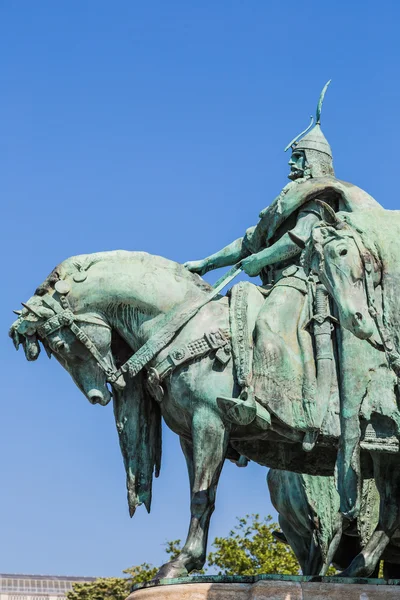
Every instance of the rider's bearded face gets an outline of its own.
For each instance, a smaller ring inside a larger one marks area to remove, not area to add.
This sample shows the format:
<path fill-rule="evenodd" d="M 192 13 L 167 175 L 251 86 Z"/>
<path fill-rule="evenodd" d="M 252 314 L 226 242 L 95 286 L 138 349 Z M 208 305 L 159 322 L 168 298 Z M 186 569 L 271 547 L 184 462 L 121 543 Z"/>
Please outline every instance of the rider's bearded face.
<path fill-rule="evenodd" d="M 291 156 L 289 163 L 288 163 L 291 169 L 288 178 L 292 180 L 295 180 L 304 176 L 304 173 L 306 165 L 306 159 L 304 151 L 300 150 L 294 150 Z"/>

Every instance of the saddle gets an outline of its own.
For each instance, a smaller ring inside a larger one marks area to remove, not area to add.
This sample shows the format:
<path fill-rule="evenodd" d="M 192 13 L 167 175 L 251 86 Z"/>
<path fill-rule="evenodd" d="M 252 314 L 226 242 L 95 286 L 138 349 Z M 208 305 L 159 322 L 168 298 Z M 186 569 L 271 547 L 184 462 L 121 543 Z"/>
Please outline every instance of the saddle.
<path fill-rule="evenodd" d="M 236 369 L 237 381 L 242 388 L 247 388 L 251 386 L 252 372 L 252 360 L 254 345 L 254 340 L 253 335 L 258 315 L 263 305 L 269 290 L 265 290 L 249 282 L 244 281 L 236 284 L 230 291 L 230 306 L 229 315 L 230 327 L 232 338 L 232 351 Z"/>
<path fill-rule="evenodd" d="M 258 315 L 272 287 L 259 287 L 249 282 L 242 281 L 232 287 L 227 296 L 216 298 L 203 307 L 178 333 L 175 337 L 151 362 L 147 371 L 147 386 L 150 393 L 159 403 L 164 397 L 163 380 L 177 368 L 210 355 L 222 368 L 229 363 L 232 357 L 237 382 L 243 392 L 236 402 L 235 412 L 242 411 L 241 422 L 245 425 L 252 408 L 261 429 L 269 428 L 271 412 L 288 427 L 302 429 L 294 417 L 301 408 L 292 406 L 291 398 L 283 398 L 279 401 L 275 398 L 269 398 L 265 407 L 253 401 L 254 407 L 246 406 L 246 390 L 251 388 L 253 373 L 254 332 Z M 339 433 L 338 414 L 338 397 L 331 400 L 326 422 L 320 431 L 330 437 L 337 437 Z M 229 419 L 229 407 L 223 399 L 218 399 L 218 403 Z M 290 403 L 289 412 L 291 417 L 287 423 L 284 416 L 288 411 L 283 410 L 286 402 Z M 199 337 L 199 331 L 205 332 Z"/>

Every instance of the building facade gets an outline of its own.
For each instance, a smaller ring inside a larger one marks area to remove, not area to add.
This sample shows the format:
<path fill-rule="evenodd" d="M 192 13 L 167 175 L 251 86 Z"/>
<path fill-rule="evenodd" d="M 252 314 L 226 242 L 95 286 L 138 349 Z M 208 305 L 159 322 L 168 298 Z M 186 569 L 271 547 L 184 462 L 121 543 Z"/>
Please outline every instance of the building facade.
<path fill-rule="evenodd" d="M 9 574 L 0 574 L 0 600 L 59 600 L 63 599 L 68 591 L 72 589 L 72 583 L 93 582 L 96 578 L 92 577 L 57 576 L 35 575 Z"/>

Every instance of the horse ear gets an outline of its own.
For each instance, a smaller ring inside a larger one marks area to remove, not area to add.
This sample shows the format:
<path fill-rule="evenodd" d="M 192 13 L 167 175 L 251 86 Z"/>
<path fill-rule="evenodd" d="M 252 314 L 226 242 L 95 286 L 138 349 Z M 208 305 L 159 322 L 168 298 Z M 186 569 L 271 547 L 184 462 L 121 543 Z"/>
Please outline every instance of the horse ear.
<path fill-rule="evenodd" d="M 316 200 L 316 203 L 320 205 L 324 212 L 324 221 L 328 224 L 336 228 L 337 229 L 341 229 L 345 226 L 345 222 L 339 218 L 335 212 L 330 205 L 325 202 L 321 200 Z"/>

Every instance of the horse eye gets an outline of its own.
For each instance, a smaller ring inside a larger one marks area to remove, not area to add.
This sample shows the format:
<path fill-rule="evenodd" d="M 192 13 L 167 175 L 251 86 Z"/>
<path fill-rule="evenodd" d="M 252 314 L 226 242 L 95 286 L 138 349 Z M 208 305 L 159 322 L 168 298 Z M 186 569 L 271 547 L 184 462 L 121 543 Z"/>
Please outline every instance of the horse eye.
<path fill-rule="evenodd" d="M 65 348 L 66 345 L 64 341 L 58 341 L 56 344 L 56 350 L 59 351 Z"/>
<path fill-rule="evenodd" d="M 344 256 L 347 255 L 348 252 L 347 249 L 342 249 L 339 253 L 340 256 Z"/>

